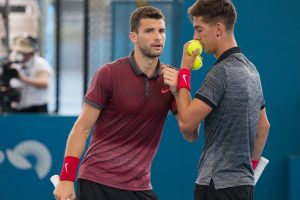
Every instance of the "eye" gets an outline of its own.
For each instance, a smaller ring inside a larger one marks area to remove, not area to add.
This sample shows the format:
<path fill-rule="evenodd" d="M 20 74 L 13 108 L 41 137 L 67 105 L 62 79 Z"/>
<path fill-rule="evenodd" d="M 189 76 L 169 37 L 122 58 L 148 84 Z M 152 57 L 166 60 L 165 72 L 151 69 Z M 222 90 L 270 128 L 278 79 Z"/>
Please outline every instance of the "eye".
<path fill-rule="evenodd" d="M 161 33 L 165 33 L 165 29 L 160 29 L 159 32 Z"/>
<path fill-rule="evenodd" d="M 153 32 L 154 29 L 150 28 L 149 29 L 145 29 L 144 33 L 145 31 L 145 33 L 149 33 Z"/>
<path fill-rule="evenodd" d="M 199 28 L 194 30 L 197 31 L 195 32 L 201 33 L 202 31 L 203 30 Z"/>

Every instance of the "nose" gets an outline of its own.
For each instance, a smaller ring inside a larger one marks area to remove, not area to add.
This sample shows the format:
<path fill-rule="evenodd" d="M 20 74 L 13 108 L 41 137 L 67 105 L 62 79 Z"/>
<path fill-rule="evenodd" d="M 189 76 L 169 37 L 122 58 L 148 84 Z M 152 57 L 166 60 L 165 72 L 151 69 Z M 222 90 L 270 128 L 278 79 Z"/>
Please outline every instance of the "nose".
<path fill-rule="evenodd" d="M 194 31 L 194 34 L 193 39 L 195 40 L 199 40 L 200 42 L 200 36 L 198 32 L 196 31 Z"/>
<path fill-rule="evenodd" d="M 162 40 L 164 37 L 164 33 L 162 33 L 158 31 L 157 33 L 156 31 L 155 38 L 155 39 L 160 40 Z"/>

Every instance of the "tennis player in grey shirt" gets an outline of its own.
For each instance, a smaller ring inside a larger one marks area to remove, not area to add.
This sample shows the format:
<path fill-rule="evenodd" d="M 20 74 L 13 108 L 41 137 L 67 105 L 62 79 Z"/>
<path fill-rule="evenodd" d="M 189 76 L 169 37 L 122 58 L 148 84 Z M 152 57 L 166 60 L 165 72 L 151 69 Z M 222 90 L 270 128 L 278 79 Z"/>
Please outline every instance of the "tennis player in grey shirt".
<path fill-rule="evenodd" d="M 266 142 L 270 126 L 267 117 L 264 98 L 259 74 L 255 66 L 247 59 L 238 46 L 234 36 L 234 27 L 237 15 L 233 4 L 228 0 L 198 0 L 188 9 L 194 28 L 194 39 L 199 40 L 207 54 L 212 54 L 218 59 L 208 73 L 192 101 L 190 94 L 190 88 L 191 68 L 199 51 L 195 51 L 192 56 L 188 56 L 187 49 L 189 42 L 185 44 L 178 79 L 178 94 L 177 98 L 179 126 L 182 132 L 192 132 L 204 119 L 204 149 L 200 158 L 195 190 L 195 200 L 248 200 L 253 199 L 253 191 L 254 181 L 253 174 L 255 166 L 261 155 Z M 189 141 L 193 141 L 199 136 L 195 134 L 184 134 L 184 138 Z"/>

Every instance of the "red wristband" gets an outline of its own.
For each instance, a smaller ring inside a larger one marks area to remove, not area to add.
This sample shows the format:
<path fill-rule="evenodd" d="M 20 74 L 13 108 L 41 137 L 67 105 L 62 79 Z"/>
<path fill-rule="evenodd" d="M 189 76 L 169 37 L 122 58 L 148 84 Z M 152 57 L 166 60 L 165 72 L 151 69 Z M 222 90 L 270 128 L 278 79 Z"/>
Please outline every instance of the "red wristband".
<path fill-rule="evenodd" d="M 64 180 L 73 181 L 73 183 L 76 179 L 76 173 L 79 162 L 80 161 L 79 158 L 71 156 L 66 156 L 65 155 L 64 160 L 60 175 L 60 180 Z"/>
<path fill-rule="evenodd" d="M 186 89 L 191 90 L 190 82 L 191 74 L 190 70 L 188 69 L 180 69 L 178 75 L 179 76 L 178 79 L 178 85 L 177 87 L 178 91 L 182 88 L 188 88 Z"/>
<path fill-rule="evenodd" d="M 250 161 L 252 162 L 252 168 L 255 170 L 259 162 L 259 160 L 254 160 Z"/>

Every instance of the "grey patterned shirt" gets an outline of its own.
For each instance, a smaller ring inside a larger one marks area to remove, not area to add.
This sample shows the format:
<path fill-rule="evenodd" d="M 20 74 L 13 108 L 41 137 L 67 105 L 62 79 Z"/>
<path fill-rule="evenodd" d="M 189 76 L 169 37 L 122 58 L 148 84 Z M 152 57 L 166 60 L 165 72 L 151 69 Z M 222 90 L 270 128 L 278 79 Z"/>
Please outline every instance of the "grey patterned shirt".
<path fill-rule="evenodd" d="M 210 105 L 213 109 L 209 115 L 205 118 L 204 133 L 204 148 L 199 162 L 197 184 L 202 185 L 209 185 L 211 179 L 213 179 L 216 189 L 245 185 L 254 185 L 253 171 L 251 165 L 251 160 L 254 144 L 254 140 L 257 130 L 258 122 L 260 111 L 264 106 L 264 100 L 260 78 L 255 66 L 243 55 L 238 47 L 235 47 L 225 51 L 208 73 L 201 87 L 197 92 L 195 97 Z"/>

